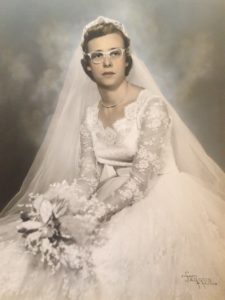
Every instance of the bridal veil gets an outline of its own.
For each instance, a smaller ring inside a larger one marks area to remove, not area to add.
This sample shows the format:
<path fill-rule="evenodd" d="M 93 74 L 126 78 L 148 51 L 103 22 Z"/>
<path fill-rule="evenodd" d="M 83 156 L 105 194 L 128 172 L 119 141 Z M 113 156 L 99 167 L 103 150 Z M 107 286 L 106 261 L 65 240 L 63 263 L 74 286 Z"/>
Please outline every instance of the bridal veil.
<path fill-rule="evenodd" d="M 73 56 L 66 75 L 63 87 L 60 93 L 57 106 L 43 142 L 26 177 L 19 191 L 3 210 L 0 216 L 17 213 L 20 209 L 18 205 L 28 202 L 28 193 L 42 193 L 46 191 L 50 183 L 66 180 L 70 182 L 76 177 L 79 171 L 79 155 L 80 151 L 79 144 L 79 133 L 80 125 L 83 119 L 86 107 L 96 102 L 100 98 L 96 84 L 85 74 L 81 65 L 82 51 L 80 44 L 76 49 Z M 180 118 L 174 109 L 161 92 L 148 69 L 138 56 L 133 49 L 131 53 L 133 60 L 133 66 L 127 78 L 130 82 L 149 89 L 153 95 L 160 95 L 168 107 L 173 122 L 172 139 L 173 149 L 177 165 L 180 171 L 188 173 L 198 178 L 203 184 L 214 192 L 225 198 L 225 175 L 221 168 L 210 158 L 196 138 Z"/>

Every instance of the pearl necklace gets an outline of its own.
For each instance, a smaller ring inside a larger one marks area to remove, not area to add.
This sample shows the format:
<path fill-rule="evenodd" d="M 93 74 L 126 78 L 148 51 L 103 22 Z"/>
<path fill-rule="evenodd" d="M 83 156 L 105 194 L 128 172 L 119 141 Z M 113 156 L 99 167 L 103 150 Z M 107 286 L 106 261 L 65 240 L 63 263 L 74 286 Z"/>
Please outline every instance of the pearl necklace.
<path fill-rule="evenodd" d="M 118 103 L 110 105 L 109 106 L 104 104 L 104 103 L 101 99 L 100 103 L 103 107 L 108 108 L 113 108 L 123 103 L 125 99 L 124 100 L 125 96 L 123 99 L 123 100 Z M 128 82 L 127 84 L 125 94 L 126 96 L 128 88 Z"/>

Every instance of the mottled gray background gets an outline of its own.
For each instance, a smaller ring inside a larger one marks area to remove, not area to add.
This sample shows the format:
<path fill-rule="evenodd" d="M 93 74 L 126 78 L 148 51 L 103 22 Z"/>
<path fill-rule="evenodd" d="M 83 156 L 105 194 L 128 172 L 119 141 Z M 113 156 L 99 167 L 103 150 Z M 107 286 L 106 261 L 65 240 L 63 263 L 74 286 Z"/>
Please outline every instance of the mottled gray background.
<path fill-rule="evenodd" d="M 45 134 L 48 124 L 57 102 L 57 96 L 61 87 L 67 66 L 73 51 L 79 41 L 82 28 L 88 22 L 100 15 L 106 16 L 118 19 L 124 23 L 131 38 L 134 47 L 150 69 L 165 95 L 176 108 L 186 123 L 196 135 L 207 151 L 221 167 L 225 170 L 225 136 L 224 132 L 225 102 L 224 96 L 225 78 L 224 74 L 225 64 L 224 30 L 225 26 L 225 0 L 154 0 L 116 0 L 112 1 L 100 0 L 87 1 L 57 0 L 33 1 L 18 0 L 4 1 L 0 0 L 0 139 L 0 198 L 1 206 L 13 196 L 20 186 Z"/>

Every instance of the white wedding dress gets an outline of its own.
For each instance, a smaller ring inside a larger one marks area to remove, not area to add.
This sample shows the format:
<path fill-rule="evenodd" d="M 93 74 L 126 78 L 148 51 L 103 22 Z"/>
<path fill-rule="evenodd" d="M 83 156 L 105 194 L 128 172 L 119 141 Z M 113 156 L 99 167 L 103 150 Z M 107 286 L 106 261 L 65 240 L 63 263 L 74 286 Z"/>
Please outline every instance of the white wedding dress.
<path fill-rule="evenodd" d="M 118 120 L 110 127 L 105 128 L 98 118 L 98 108 L 97 103 L 88 107 L 85 120 L 81 128 L 81 170 L 78 182 L 87 198 L 95 192 L 100 200 L 111 198 L 121 207 L 121 211 L 114 215 L 105 225 L 102 232 L 104 239 L 100 246 L 92 247 L 92 277 L 85 274 L 76 274 L 72 271 L 60 270 L 52 276 L 47 267 L 42 264 L 38 258 L 24 250 L 23 240 L 16 231 L 19 215 L 10 215 L 1 219 L 0 264 L 0 299 L 52 300 L 166 300 L 225 300 L 225 202 L 221 197 L 211 191 L 197 178 L 177 169 L 171 144 L 171 129 L 173 124 L 165 105 L 157 95 L 153 96 L 147 89 L 142 89 L 136 100 L 125 107 L 124 118 Z"/>

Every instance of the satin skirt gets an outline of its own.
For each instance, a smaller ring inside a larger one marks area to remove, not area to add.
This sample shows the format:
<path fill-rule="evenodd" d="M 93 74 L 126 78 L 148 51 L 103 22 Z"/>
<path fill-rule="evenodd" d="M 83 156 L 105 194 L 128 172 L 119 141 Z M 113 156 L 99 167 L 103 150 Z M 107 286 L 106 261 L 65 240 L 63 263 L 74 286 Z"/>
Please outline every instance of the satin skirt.
<path fill-rule="evenodd" d="M 196 178 L 183 172 L 173 171 L 156 177 L 150 184 L 143 198 L 132 206 L 127 207 L 112 217 L 103 230 L 105 240 L 103 244 L 93 249 L 92 253 L 94 280 L 87 280 L 79 275 L 69 271 L 65 274 L 63 270 L 53 275 L 40 262 L 38 258 L 29 253 L 25 252 L 23 242 L 16 232 L 16 226 L 18 222 L 18 216 L 10 216 L 2 218 L 0 222 L 0 287 L 0 299 L 29 300 L 146 300 L 225 300 L 225 201 L 213 193 Z M 109 172 L 102 181 L 97 192 L 98 197 L 103 201 L 107 196 L 121 185 L 127 178 L 127 172 L 121 169 L 115 174 Z"/>

